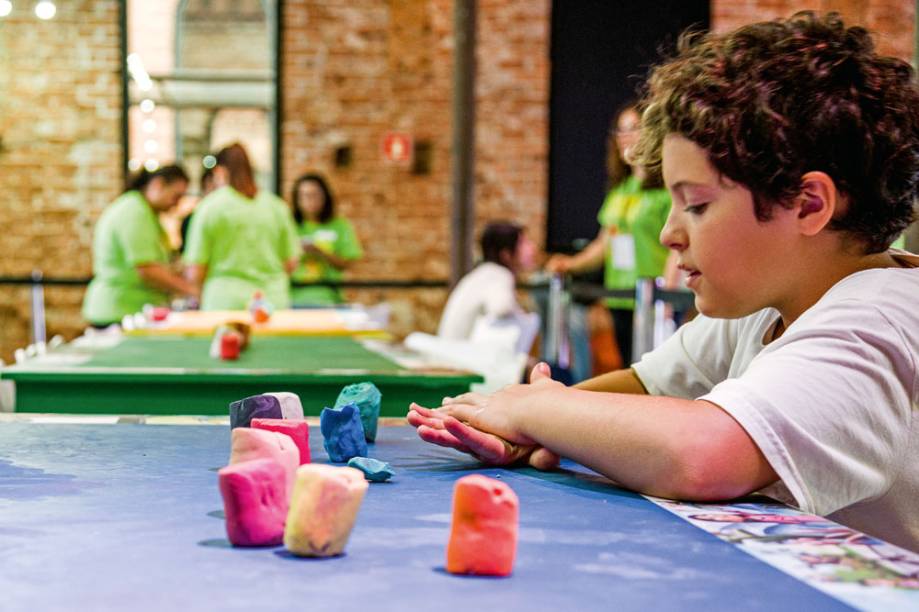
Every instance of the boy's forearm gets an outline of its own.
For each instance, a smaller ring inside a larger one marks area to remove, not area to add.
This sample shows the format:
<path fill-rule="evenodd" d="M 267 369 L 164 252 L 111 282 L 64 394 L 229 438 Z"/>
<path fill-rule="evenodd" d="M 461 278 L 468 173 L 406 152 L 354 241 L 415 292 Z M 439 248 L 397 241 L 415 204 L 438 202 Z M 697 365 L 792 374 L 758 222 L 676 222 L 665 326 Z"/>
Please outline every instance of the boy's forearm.
<path fill-rule="evenodd" d="M 574 387 L 582 390 L 615 393 L 637 394 L 641 395 L 648 394 L 645 388 L 632 368 L 626 368 L 606 373 L 577 383 Z"/>
<path fill-rule="evenodd" d="M 767 484 L 774 476 L 761 454 L 743 430 L 727 413 L 707 402 L 664 397 L 589 392 L 577 389 L 563 388 L 554 391 L 527 406 L 525 412 L 514 416 L 520 432 L 541 446 L 593 469 L 626 487 L 644 493 L 669 498 L 699 500 L 725 499 L 745 494 Z M 733 455 L 736 463 L 726 463 L 725 458 Z M 746 454 L 739 460 L 737 447 Z"/>

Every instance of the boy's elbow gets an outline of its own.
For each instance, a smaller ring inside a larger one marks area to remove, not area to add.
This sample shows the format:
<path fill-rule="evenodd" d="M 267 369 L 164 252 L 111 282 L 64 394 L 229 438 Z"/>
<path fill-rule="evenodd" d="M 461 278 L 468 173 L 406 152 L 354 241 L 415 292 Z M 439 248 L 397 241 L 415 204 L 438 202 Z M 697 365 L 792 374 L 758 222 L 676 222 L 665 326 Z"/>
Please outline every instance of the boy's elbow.
<path fill-rule="evenodd" d="M 661 479 L 659 496 L 677 500 L 709 502 L 734 499 L 748 494 L 764 486 L 776 478 L 763 478 L 764 471 L 772 473 L 767 463 L 763 471 L 756 457 L 738 456 L 737 449 L 730 441 L 708 439 L 704 441 L 680 445 L 680 449 L 675 450 L 668 473 Z"/>

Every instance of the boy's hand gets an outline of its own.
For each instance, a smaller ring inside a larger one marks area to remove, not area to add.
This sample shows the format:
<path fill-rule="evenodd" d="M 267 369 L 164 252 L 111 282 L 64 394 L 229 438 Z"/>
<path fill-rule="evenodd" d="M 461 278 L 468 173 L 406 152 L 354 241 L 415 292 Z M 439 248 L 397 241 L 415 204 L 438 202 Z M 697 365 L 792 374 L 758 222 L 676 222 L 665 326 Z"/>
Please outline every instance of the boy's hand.
<path fill-rule="evenodd" d="M 547 449 L 532 445 L 513 444 L 497 436 L 480 431 L 452 417 L 413 403 L 407 417 L 409 423 L 416 427 L 419 436 L 427 442 L 454 449 L 471 455 L 484 463 L 501 466 L 514 464 L 525 460 L 532 467 L 543 470 L 550 470 L 558 466 L 560 458 Z"/>
<path fill-rule="evenodd" d="M 557 466 L 559 459 L 557 455 L 539 446 L 518 431 L 514 418 L 523 411 L 525 416 L 526 405 L 547 391 L 564 386 L 550 379 L 548 366 L 541 362 L 532 371 L 530 385 L 512 385 L 490 396 L 470 392 L 454 398 L 445 398 L 441 407 L 435 411 L 413 404 L 408 415 L 408 422 L 417 428 L 419 436 L 426 441 L 468 453 L 487 463 L 498 465 L 507 465 L 525 459 L 534 467 L 541 469 L 550 469 Z"/>

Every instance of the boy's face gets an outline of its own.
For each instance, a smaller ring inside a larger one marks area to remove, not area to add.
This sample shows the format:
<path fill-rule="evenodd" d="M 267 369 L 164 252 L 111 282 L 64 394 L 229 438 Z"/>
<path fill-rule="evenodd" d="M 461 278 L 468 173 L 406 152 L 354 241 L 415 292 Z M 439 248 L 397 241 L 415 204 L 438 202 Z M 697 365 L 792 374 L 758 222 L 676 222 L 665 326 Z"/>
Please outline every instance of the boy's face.
<path fill-rule="evenodd" d="M 672 196 L 672 208 L 661 234 L 661 242 L 677 252 L 680 267 L 687 275 L 687 287 L 695 293 L 697 310 L 708 316 L 723 318 L 736 318 L 781 303 L 781 291 L 787 291 L 783 277 L 792 251 L 790 219 L 783 208 L 777 206 L 775 216 L 769 222 L 760 222 L 755 218 L 752 194 L 748 189 L 721 176 L 709 161 L 705 150 L 682 136 L 671 134 L 665 138 L 662 152 L 664 181 Z"/>

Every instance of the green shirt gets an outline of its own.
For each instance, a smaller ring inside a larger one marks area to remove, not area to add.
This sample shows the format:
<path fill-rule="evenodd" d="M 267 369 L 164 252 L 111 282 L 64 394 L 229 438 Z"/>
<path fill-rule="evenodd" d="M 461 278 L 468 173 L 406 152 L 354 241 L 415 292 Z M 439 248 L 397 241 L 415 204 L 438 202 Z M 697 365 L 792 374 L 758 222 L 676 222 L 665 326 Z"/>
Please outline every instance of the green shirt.
<path fill-rule="evenodd" d="M 167 294 L 144 283 L 135 267 L 144 264 L 157 263 L 168 264 L 170 250 L 167 237 L 154 211 L 139 191 L 127 191 L 106 208 L 95 226 L 93 242 L 93 279 L 87 289 L 84 299 L 82 312 L 85 319 L 94 324 L 101 325 L 118 322 L 126 315 L 140 311 L 145 304 L 161 305 L 169 302 Z"/>
<path fill-rule="evenodd" d="M 351 223 L 344 218 L 336 217 L 324 223 L 318 223 L 306 220 L 298 227 L 299 234 L 304 243 L 311 243 L 322 251 L 350 261 L 357 260 L 363 256 L 362 248 Z M 314 255 L 304 254 L 299 265 L 292 276 L 293 280 L 301 282 L 338 281 L 343 277 L 342 271 L 329 263 L 324 259 Z M 337 288 L 316 286 L 318 287 L 299 287 L 292 290 L 293 303 L 298 306 L 338 304 L 342 301 L 341 293 Z"/>
<path fill-rule="evenodd" d="M 276 309 L 289 308 L 289 282 L 284 263 L 295 258 L 301 253 L 295 227 L 288 205 L 283 200 L 266 191 L 259 191 L 253 199 L 247 198 L 231 187 L 225 187 L 212 192 L 199 203 L 191 219 L 188 232 L 188 243 L 183 257 L 188 265 L 202 264 L 208 266 L 201 301 L 201 310 L 236 310 L 247 309 L 255 291 L 261 291 L 268 302 Z"/>
<path fill-rule="evenodd" d="M 660 234 L 669 213 L 671 204 L 669 193 L 664 189 L 643 190 L 639 181 L 635 176 L 631 176 L 609 192 L 598 215 L 599 224 L 609 231 L 604 275 L 605 287 L 611 289 L 633 289 L 639 277 L 657 277 L 663 273 L 669 249 L 660 243 Z M 634 309 L 634 299 L 612 298 L 606 301 L 609 308 Z"/>

